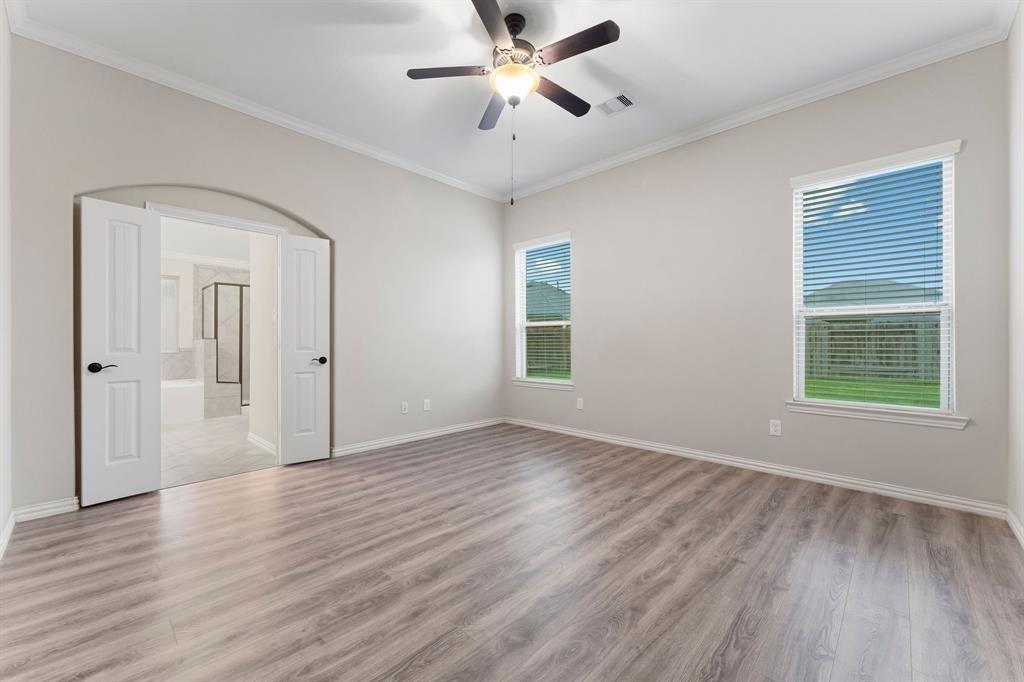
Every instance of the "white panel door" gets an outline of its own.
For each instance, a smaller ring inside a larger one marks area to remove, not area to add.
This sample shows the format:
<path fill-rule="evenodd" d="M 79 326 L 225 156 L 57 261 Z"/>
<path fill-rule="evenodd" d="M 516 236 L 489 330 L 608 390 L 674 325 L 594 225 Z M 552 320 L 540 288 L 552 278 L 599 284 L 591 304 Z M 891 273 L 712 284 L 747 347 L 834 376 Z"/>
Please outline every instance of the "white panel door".
<path fill-rule="evenodd" d="M 325 458 L 330 456 L 330 386 L 331 366 L 329 357 L 330 329 L 330 255 L 329 242 L 325 239 L 287 235 L 283 238 L 281 284 L 282 349 L 281 398 L 281 464 L 289 464 Z"/>
<path fill-rule="evenodd" d="M 143 209 L 83 197 L 81 204 L 80 292 L 81 404 L 81 504 L 89 505 L 159 489 L 161 481 L 160 392 L 160 222 L 158 214 Z"/>

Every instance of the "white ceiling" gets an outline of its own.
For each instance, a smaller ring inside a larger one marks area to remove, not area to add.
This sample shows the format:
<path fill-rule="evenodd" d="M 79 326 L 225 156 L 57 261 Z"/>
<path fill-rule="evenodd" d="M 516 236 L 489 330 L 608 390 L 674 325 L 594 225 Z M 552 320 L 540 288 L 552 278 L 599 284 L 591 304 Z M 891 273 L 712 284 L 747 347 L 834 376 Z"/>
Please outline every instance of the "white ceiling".
<path fill-rule="evenodd" d="M 72 1 L 8 0 L 14 31 L 492 198 L 508 196 L 511 111 L 507 108 L 495 130 L 484 133 L 476 127 L 491 92 L 484 77 L 413 81 L 404 74 L 409 67 L 489 64 L 490 42 L 469 0 L 402 2 L 111 0 Z M 538 47 L 610 18 L 621 26 L 620 41 L 543 69 L 543 74 L 595 105 L 625 90 L 638 106 L 612 119 L 595 109 L 579 120 L 535 94 L 517 110 L 516 176 L 523 195 L 776 112 L 1004 39 L 1012 22 L 1017 0 L 947 0 L 689 1 L 658 0 L 548 1 L 504 0 L 501 9 L 524 13 L 528 25 L 522 36 Z"/>

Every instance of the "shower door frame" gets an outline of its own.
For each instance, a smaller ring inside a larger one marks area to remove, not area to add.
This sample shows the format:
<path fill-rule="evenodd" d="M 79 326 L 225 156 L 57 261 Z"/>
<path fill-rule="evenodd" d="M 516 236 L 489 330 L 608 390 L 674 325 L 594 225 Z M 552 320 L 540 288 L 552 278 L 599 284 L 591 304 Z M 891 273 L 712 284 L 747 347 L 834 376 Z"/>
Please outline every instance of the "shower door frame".
<path fill-rule="evenodd" d="M 200 299 L 200 323 L 201 327 L 200 332 L 202 340 L 215 340 L 215 382 L 221 384 L 238 384 L 240 388 L 240 406 L 245 407 L 250 406 L 243 397 L 245 384 L 243 380 L 244 359 L 249 359 L 251 364 L 251 353 L 244 353 L 244 293 L 243 289 L 248 289 L 252 285 L 248 284 L 215 281 L 201 288 Z M 218 335 L 218 328 L 219 286 L 239 287 L 239 352 L 238 381 L 221 380 L 219 371 L 220 367 L 219 360 L 220 341 Z M 204 292 L 213 286 L 213 337 L 205 337 L 206 325 L 206 310 Z M 251 292 L 249 297 L 251 306 Z"/>

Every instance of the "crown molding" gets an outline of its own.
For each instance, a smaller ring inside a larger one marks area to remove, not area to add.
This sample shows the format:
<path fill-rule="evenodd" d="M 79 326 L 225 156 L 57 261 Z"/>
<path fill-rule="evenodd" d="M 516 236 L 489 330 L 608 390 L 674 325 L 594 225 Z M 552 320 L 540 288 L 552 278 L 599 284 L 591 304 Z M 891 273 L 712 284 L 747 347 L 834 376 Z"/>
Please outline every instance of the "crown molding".
<path fill-rule="evenodd" d="M 26 15 L 27 0 L 7 0 L 5 4 L 12 33 L 108 66 L 316 139 L 503 204 L 507 198 L 504 194 L 443 174 L 402 158 L 392 153 L 360 142 L 323 127 L 202 83 L 117 51 L 103 47 L 33 20 Z M 1008 37 L 1019 3 L 1005 2 L 999 6 L 999 15 L 991 26 L 827 82 L 680 132 L 663 139 L 521 188 L 516 194 L 521 198 L 550 189 L 832 96 L 1003 41 Z"/>
<path fill-rule="evenodd" d="M 6 4 L 11 32 L 18 35 L 196 97 L 307 136 L 494 201 L 504 201 L 504 196 L 477 185 L 446 175 L 404 159 L 390 152 L 360 142 L 318 125 L 189 78 L 145 61 L 82 39 L 33 20 L 26 15 L 27 0 L 7 0 Z"/>
<path fill-rule="evenodd" d="M 557 176 L 524 187 L 517 191 L 517 199 L 541 192 L 696 141 L 793 109 L 852 90 L 1006 40 L 1013 23 L 1018 3 L 1008 2 L 1001 6 L 1000 15 L 993 25 L 809 88 L 791 94 L 722 118 L 691 128 L 654 142 Z"/>

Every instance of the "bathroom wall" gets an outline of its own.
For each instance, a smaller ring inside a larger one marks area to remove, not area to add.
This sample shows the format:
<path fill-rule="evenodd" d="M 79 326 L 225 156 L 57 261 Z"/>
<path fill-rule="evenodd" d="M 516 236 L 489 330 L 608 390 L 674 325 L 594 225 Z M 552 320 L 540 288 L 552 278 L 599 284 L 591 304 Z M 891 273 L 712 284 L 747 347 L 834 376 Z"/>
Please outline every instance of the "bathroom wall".
<path fill-rule="evenodd" d="M 250 240 L 250 312 L 250 383 L 249 432 L 264 441 L 276 445 L 278 436 L 277 376 L 278 372 L 277 289 L 277 249 L 276 238 L 252 232 Z"/>
<path fill-rule="evenodd" d="M 247 232 L 189 220 L 165 217 L 161 221 L 161 243 L 165 255 L 172 254 L 184 255 L 186 259 L 197 257 L 211 262 L 236 261 L 244 262 L 248 260 L 248 239 Z"/>
<path fill-rule="evenodd" d="M 196 364 L 194 358 L 194 349 L 191 348 L 172 353 L 166 352 L 161 352 L 161 380 L 169 380 L 190 379 L 196 377 Z"/>
<path fill-rule="evenodd" d="M 204 415 L 206 419 L 237 415 L 241 414 L 241 386 L 237 383 L 225 383 L 217 381 L 217 341 L 205 338 L 202 342 L 203 354 L 204 408 Z"/>
<path fill-rule="evenodd" d="M 194 265 L 190 262 L 186 262 L 165 257 L 161 259 L 161 275 L 177 277 L 179 281 L 178 296 L 178 309 L 179 345 L 180 350 L 191 349 L 195 337 L 194 330 L 194 297 L 193 293 Z"/>
<path fill-rule="evenodd" d="M 194 263 L 163 257 L 161 261 L 161 275 L 178 278 L 178 341 L 179 351 L 175 353 L 161 353 L 161 379 L 181 379 L 197 377 L 197 369 L 194 359 L 193 345 L 194 335 L 194 295 L 193 291 Z"/>

